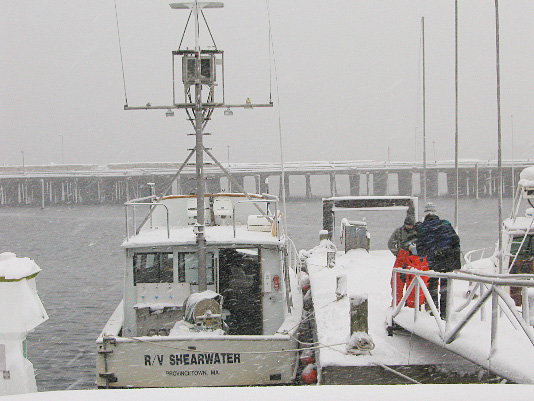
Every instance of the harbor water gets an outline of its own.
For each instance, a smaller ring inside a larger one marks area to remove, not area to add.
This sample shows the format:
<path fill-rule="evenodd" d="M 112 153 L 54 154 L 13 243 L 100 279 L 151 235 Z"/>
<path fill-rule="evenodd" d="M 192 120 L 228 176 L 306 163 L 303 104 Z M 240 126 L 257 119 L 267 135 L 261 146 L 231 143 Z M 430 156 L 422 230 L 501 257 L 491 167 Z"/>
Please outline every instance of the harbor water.
<path fill-rule="evenodd" d="M 40 297 L 51 318 L 29 335 L 27 345 L 29 358 L 32 362 L 36 371 L 39 391 L 95 388 L 95 340 L 122 297 L 122 280 L 124 268 L 124 257 L 120 245 L 126 234 L 124 207 L 117 206 L 63 206 L 43 209 L 35 208 L 0 208 L 0 252 L 14 252 L 20 257 L 31 257 L 43 270 L 37 277 L 37 285 Z M 497 199 L 461 199 L 459 232 L 464 253 L 470 250 L 494 246 L 497 239 Z M 320 199 L 307 200 L 292 200 L 287 203 L 287 223 L 289 232 L 298 249 L 309 249 L 318 244 L 318 233 L 322 226 L 322 205 Z M 385 249 L 387 240 L 393 229 L 402 224 L 404 212 L 384 212 L 353 213 L 343 216 L 353 220 L 366 220 L 371 234 L 371 249 Z M 441 218 L 454 221 L 454 199 L 440 198 L 433 200 Z M 511 200 L 504 200 L 504 217 L 508 214 Z"/>

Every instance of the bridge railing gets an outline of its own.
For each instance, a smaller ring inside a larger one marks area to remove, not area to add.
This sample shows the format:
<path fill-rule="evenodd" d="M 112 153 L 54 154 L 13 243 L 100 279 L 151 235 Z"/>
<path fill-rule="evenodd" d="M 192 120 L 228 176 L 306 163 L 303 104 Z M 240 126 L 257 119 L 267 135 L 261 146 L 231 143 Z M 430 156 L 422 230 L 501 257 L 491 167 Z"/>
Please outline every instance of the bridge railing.
<path fill-rule="evenodd" d="M 415 304 L 413 310 L 415 322 L 420 312 L 420 290 L 424 295 L 424 300 L 430 307 L 441 337 L 446 344 L 452 343 L 471 319 L 480 311 L 482 320 L 486 319 L 483 306 L 488 299 L 492 298 L 491 329 L 491 343 L 494 343 L 498 321 L 499 308 L 515 327 L 519 326 L 534 346 L 534 330 L 531 326 L 528 293 L 528 288 L 534 288 L 534 274 L 480 274 L 465 272 L 440 273 L 433 271 L 424 271 L 413 269 L 394 268 L 392 281 L 393 295 L 393 300 L 397 299 L 396 293 L 397 285 L 397 273 L 403 273 L 414 277 L 404 294 L 400 302 L 394 306 L 389 324 L 391 328 L 396 316 L 401 312 L 410 293 L 415 289 Z M 440 318 L 440 314 L 422 277 L 434 277 L 447 280 L 446 313 L 445 321 Z M 453 325 L 451 315 L 454 307 L 453 302 L 453 290 L 455 281 L 464 281 L 475 284 L 466 301 L 454 311 L 460 312 L 471 306 Z M 506 287 L 521 287 L 522 301 L 522 310 L 520 314 L 514 301 L 508 293 Z M 477 294 L 479 298 L 472 304 Z"/>

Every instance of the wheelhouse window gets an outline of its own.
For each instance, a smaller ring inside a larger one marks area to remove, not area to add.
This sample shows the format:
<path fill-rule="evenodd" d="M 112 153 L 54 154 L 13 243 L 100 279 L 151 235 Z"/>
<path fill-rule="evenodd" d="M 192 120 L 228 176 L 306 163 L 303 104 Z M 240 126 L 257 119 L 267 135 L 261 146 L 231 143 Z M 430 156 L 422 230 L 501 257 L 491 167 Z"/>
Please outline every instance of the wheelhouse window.
<path fill-rule="evenodd" d="M 178 282 L 186 282 L 194 285 L 198 285 L 198 254 L 192 252 L 188 253 L 178 253 Z M 214 253 L 206 253 L 206 277 L 207 285 L 212 285 L 215 283 L 214 262 Z"/>
<path fill-rule="evenodd" d="M 511 246 L 511 254 L 515 256 L 518 252 L 518 257 L 530 257 L 534 255 L 534 235 L 527 235 L 523 242 L 523 237 L 514 237 Z M 522 241 L 523 243 L 520 250 L 519 248 Z"/>
<path fill-rule="evenodd" d="M 173 283 L 173 254 L 165 252 L 153 253 L 136 253 L 133 259 L 134 279 L 134 283 Z"/>

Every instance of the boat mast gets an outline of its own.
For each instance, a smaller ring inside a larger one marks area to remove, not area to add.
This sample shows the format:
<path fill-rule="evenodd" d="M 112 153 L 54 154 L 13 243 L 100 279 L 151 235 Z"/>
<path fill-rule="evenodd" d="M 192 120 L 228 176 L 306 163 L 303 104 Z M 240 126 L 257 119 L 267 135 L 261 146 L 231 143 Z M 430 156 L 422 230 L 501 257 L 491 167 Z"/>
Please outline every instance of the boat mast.
<path fill-rule="evenodd" d="M 205 187 L 204 170 L 203 171 L 204 162 L 203 153 L 204 155 L 203 135 L 204 117 L 202 101 L 201 66 L 201 61 L 199 39 L 199 15 L 198 1 L 195 0 L 193 9 L 195 25 L 195 55 L 196 59 L 195 84 L 195 104 L 193 110 L 195 119 L 196 153 L 196 175 L 197 187 L 196 191 L 197 207 L 196 241 L 198 248 L 198 283 L 200 292 L 207 290 L 206 269 L 206 242 L 204 234 L 205 219 L 204 210 Z"/>
<path fill-rule="evenodd" d="M 422 65 L 423 97 L 423 197 L 425 206 L 427 202 L 427 182 L 426 159 L 426 94 L 425 67 L 425 39 L 424 16 L 421 20 L 422 26 Z"/>
<path fill-rule="evenodd" d="M 499 262 L 499 273 L 503 273 L 502 227 L 502 198 L 503 196 L 502 163 L 501 140 L 502 142 L 501 131 L 501 115 L 500 92 L 500 51 L 499 28 L 499 23 L 498 0 L 495 0 L 496 39 L 496 68 L 497 90 L 498 138 L 498 213 L 498 225 L 499 227 L 498 236 Z"/>
<path fill-rule="evenodd" d="M 200 22 L 199 16 L 204 8 L 223 8 L 223 2 L 195 2 L 175 3 L 170 4 L 171 9 L 186 9 L 191 11 L 194 21 L 194 33 L 195 43 L 194 50 L 181 50 L 173 51 L 173 105 L 155 106 L 151 105 L 132 107 L 125 104 L 124 110 L 146 110 L 150 109 L 167 110 L 168 115 L 173 115 L 172 109 L 185 109 L 194 127 L 196 141 L 194 151 L 196 158 L 195 168 L 197 185 L 196 192 L 196 221 L 195 228 L 198 262 L 198 292 L 207 291 L 206 260 L 205 215 L 205 192 L 204 151 L 208 154 L 213 160 L 227 174 L 229 178 L 233 179 L 203 144 L 204 129 L 212 113 L 215 108 L 237 108 L 272 107 L 274 103 L 254 104 L 248 100 L 243 104 L 224 104 L 224 66 L 223 50 L 201 50 L 199 38 Z M 180 104 L 175 101 L 174 84 L 174 56 L 182 56 L 182 79 L 184 84 L 185 102 Z M 223 97 L 222 102 L 216 102 L 214 92 L 216 63 L 222 63 L 223 83 Z M 202 95 L 203 86 L 208 86 L 208 97 L 203 102 Z M 136 232 L 138 232 L 147 221 L 154 209 L 153 207 L 143 222 Z M 192 151 L 178 172 L 177 176 L 193 154 Z M 190 89 L 194 84 L 194 97 L 192 100 Z M 155 201 L 157 202 L 164 196 L 169 188 Z M 263 211 L 255 205 L 262 215 Z M 247 193 L 243 190 L 244 194 L 249 197 Z"/>
<path fill-rule="evenodd" d="M 459 1 L 455 0 L 455 210 L 454 214 L 455 230 L 458 231 L 459 219 L 459 168 L 458 164 L 459 148 L 458 120 L 458 2 Z"/>

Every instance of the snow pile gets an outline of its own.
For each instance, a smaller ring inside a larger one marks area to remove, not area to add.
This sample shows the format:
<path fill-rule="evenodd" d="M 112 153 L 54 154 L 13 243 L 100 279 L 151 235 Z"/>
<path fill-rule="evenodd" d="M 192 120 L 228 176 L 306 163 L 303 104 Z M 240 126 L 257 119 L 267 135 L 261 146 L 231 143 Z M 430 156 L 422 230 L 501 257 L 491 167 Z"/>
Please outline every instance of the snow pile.
<path fill-rule="evenodd" d="M 5 252 L 0 255 L 0 281 L 2 277 L 6 280 L 19 280 L 23 278 L 26 278 L 32 275 L 39 273 L 41 270 L 37 264 L 32 260 L 28 258 L 17 258 L 15 254 L 10 252 Z"/>
<path fill-rule="evenodd" d="M 525 187 L 534 187 L 534 166 L 524 168 L 520 174 L 520 180 L 518 184 Z"/>

